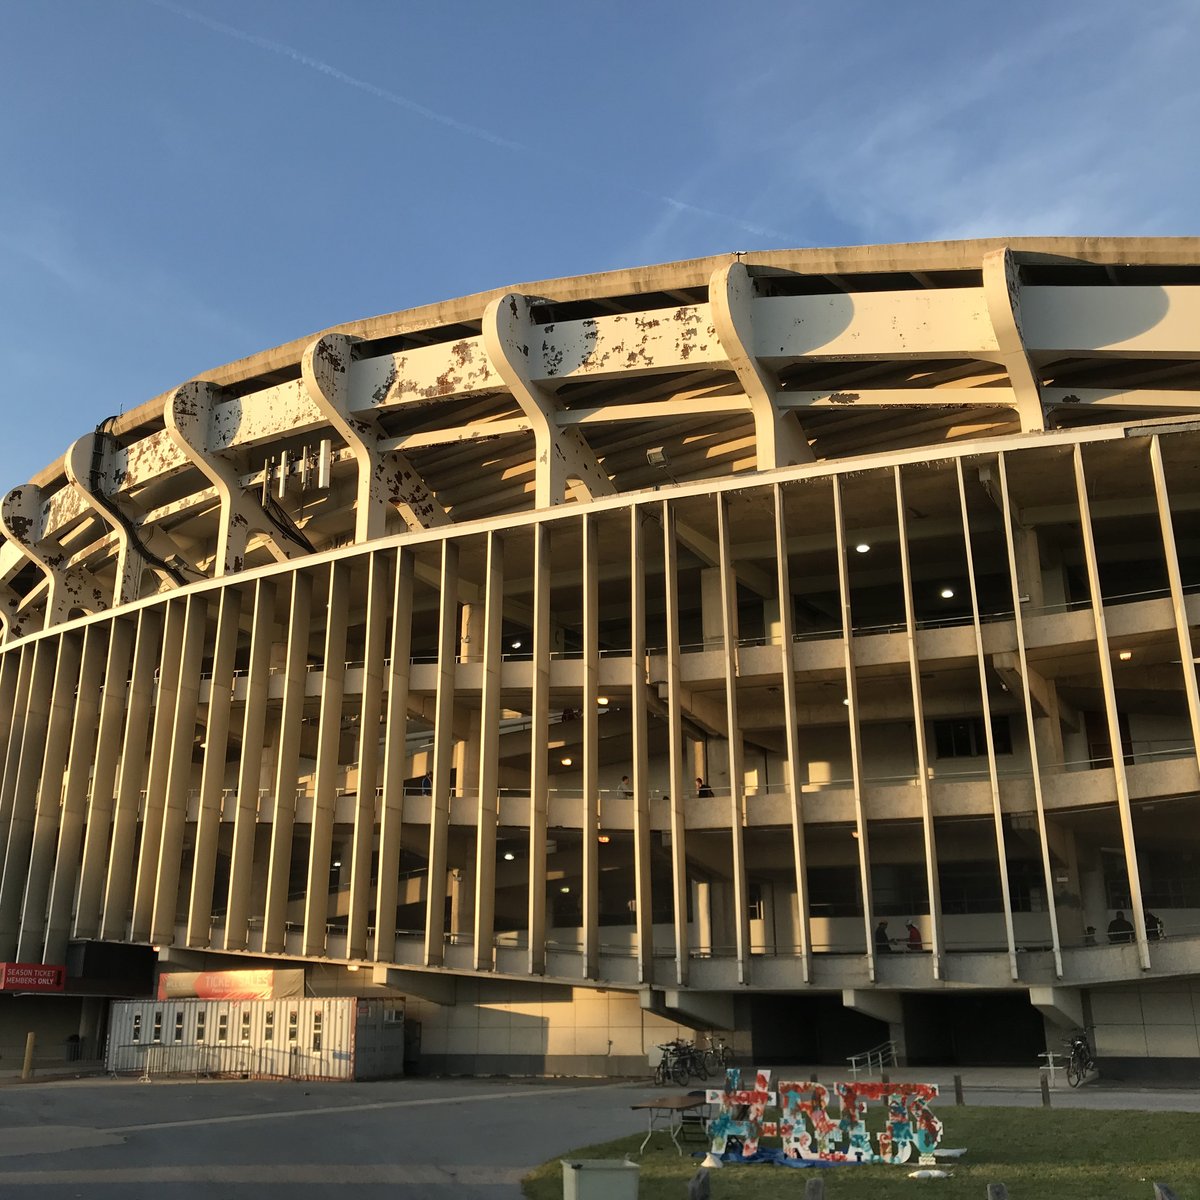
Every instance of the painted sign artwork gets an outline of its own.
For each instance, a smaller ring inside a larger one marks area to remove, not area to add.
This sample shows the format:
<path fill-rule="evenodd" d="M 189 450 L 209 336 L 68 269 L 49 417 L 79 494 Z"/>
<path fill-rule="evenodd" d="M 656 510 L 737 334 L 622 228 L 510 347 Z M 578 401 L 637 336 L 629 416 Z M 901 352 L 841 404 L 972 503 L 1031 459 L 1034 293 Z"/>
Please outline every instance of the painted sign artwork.
<path fill-rule="evenodd" d="M 834 1162 L 903 1163 L 916 1156 L 920 1163 L 931 1165 L 944 1128 L 929 1106 L 938 1093 L 938 1085 L 919 1083 L 843 1082 L 824 1085 L 814 1081 L 780 1082 L 772 1092 L 770 1070 L 756 1070 L 750 1083 L 750 1072 L 729 1067 L 724 1089 L 707 1089 L 706 1099 L 721 1106 L 709 1125 L 713 1153 L 724 1154 L 729 1137 L 739 1138 L 743 1157 L 754 1157 L 761 1136 L 779 1136 L 787 1158 Z M 884 1126 L 872 1135 L 867 1129 L 872 1103 Z"/>

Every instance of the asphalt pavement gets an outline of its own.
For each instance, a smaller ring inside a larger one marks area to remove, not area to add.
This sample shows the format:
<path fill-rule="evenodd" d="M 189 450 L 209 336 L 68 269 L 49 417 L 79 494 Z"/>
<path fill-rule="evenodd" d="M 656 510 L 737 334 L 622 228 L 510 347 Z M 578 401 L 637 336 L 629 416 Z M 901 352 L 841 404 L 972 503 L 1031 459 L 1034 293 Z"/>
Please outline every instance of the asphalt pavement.
<path fill-rule="evenodd" d="M 231 1200 L 258 1198 L 284 1188 L 305 1198 L 341 1196 L 349 1185 L 363 1198 L 518 1200 L 520 1177 L 535 1164 L 579 1147 L 643 1130 L 645 1118 L 629 1106 L 660 1091 L 645 1081 L 457 1079 L 410 1079 L 361 1084 L 246 1081 L 140 1081 L 89 1078 L 0 1085 L 0 1180 L 6 1193 L 48 1200 L 159 1200 L 166 1186 L 175 1200 L 201 1200 L 217 1192 Z M 1051 1097 L 1054 1107 L 1129 1108 L 1200 1111 L 1200 1088 L 1107 1085 L 1100 1081 L 1071 1090 L 1060 1073 Z M 1037 1070 L 961 1070 L 967 1104 L 1040 1105 L 1042 1094 Z M 937 1109 L 952 1128 L 953 1069 L 893 1071 L 890 1078 L 939 1083 L 943 1093 Z M 774 1080 L 812 1075 L 812 1068 L 774 1068 Z M 846 1076 L 832 1066 L 815 1070 L 826 1083 Z"/>

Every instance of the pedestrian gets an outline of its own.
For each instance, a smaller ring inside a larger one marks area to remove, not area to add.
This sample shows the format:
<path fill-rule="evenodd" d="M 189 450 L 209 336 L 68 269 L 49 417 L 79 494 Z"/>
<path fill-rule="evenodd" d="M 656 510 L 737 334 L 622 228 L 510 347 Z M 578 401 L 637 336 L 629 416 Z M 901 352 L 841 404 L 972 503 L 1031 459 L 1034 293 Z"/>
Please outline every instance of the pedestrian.
<path fill-rule="evenodd" d="M 632 798 L 634 791 L 629 776 L 622 776 L 619 790 L 622 798 Z"/>
<path fill-rule="evenodd" d="M 874 945 L 876 953 L 892 953 L 891 940 L 888 935 L 888 923 L 887 919 L 881 919 L 875 929 L 874 934 Z"/>
<path fill-rule="evenodd" d="M 923 942 L 922 935 L 918 927 L 911 921 L 906 923 L 907 935 L 907 950 L 911 952 L 919 952 L 923 951 Z"/>
<path fill-rule="evenodd" d="M 1162 920 L 1149 910 L 1145 908 L 1144 916 L 1148 940 L 1161 940 L 1164 934 L 1164 926 Z"/>
<path fill-rule="evenodd" d="M 431 772 L 426 771 L 421 780 L 420 786 L 422 795 L 429 796 L 432 794 L 432 788 L 433 780 Z"/>
<path fill-rule="evenodd" d="M 700 798 L 712 798 L 714 795 L 712 788 L 700 777 L 696 777 L 697 795 Z"/>
<path fill-rule="evenodd" d="M 1107 934 L 1109 942 L 1115 944 L 1128 944 L 1134 940 L 1134 927 L 1127 919 L 1123 911 L 1118 910 L 1112 920 L 1107 927 Z"/>

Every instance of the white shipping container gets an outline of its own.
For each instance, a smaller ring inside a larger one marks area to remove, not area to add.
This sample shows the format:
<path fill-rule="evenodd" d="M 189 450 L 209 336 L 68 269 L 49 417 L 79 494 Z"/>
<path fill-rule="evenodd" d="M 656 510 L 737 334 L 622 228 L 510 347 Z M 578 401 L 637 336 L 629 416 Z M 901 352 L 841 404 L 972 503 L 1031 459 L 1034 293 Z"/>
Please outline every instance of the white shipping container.
<path fill-rule="evenodd" d="M 113 1002 L 110 1019 L 106 1067 L 113 1074 L 135 1073 L 147 1077 L 163 1074 L 183 1074 L 343 1080 L 395 1077 L 403 1074 L 404 1038 L 403 1000 L 338 997 L 261 1000 L 215 1000 L 188 998 Z"/>

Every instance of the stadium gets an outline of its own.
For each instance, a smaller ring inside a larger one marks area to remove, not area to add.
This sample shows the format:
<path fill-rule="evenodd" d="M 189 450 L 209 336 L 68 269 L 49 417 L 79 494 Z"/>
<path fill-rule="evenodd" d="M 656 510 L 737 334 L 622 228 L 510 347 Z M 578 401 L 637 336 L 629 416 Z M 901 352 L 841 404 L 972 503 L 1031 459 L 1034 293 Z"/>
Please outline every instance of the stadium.
<path fill-rule="evenodd" d="M 1026 1063 L 1074 1026 L 1092 1026 L 1101 1068 L 1112 1073 L 1200 1074 L 1200 520 L 1200 240 L 1055 238 L 748 253 L 519 286 L 348 324 L 217 369 L 99 424 L 0 504 L 0 829 L 0 960 L 65 967 L 65 990 L 51 999 L 0 995 L 0 1042 L 41 1021 L 50 1036 L 102 1037 L 107 998 L 150 994 L 155 973 L 288 968 L 312 996 L 403 997 L 422 1072 L 642 1074 L 655 1045 L 678 1031 L 720 1029 L 757 1061 L 826 1064 L 886 1042 L 911 1063 Z"/>

